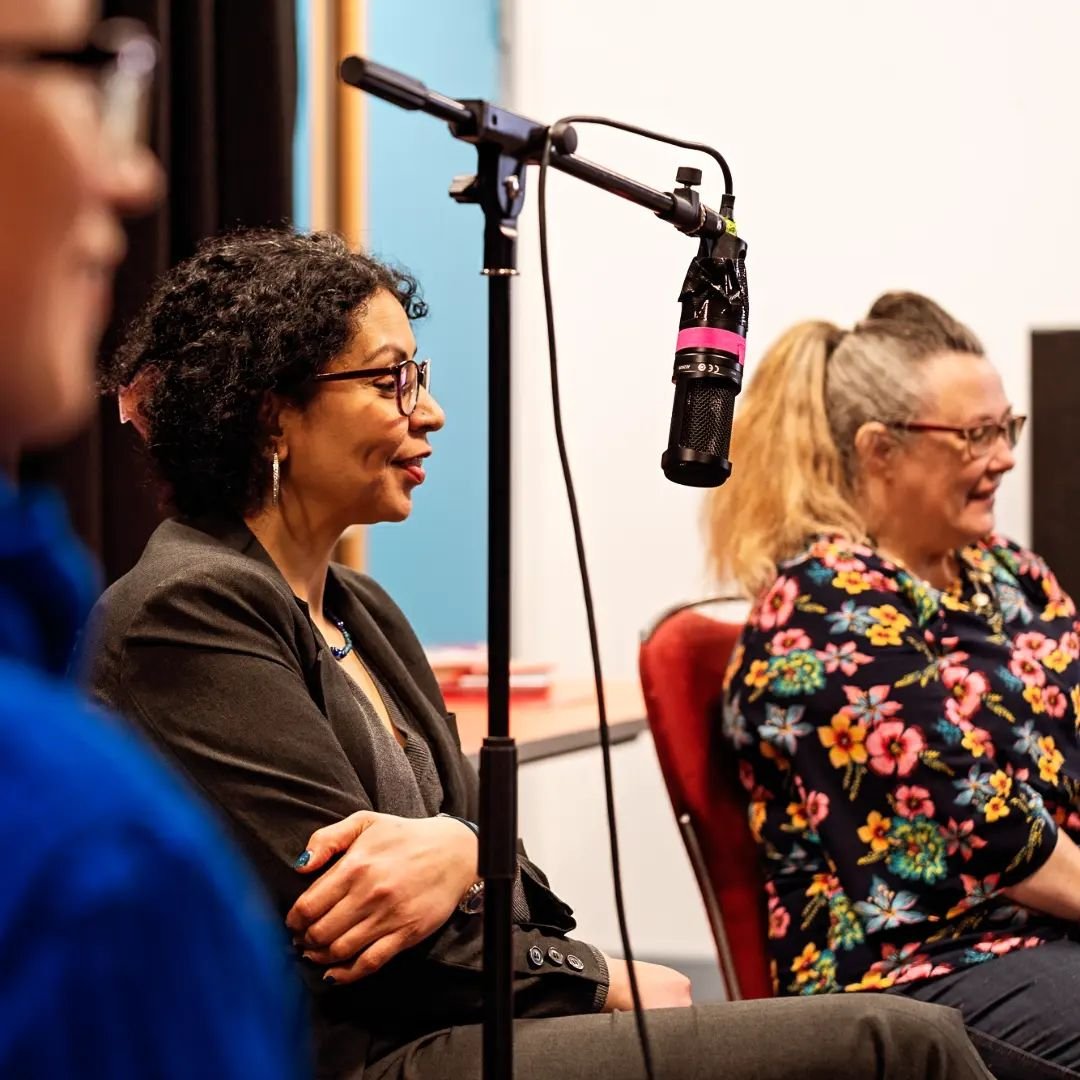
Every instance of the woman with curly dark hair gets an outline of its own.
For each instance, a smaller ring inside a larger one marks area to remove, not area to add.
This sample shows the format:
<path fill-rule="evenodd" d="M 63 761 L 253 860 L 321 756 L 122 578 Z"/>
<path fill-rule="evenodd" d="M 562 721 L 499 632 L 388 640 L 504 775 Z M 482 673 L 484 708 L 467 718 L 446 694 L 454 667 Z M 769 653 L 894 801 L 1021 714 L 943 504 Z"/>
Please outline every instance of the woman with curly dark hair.
<path fill-rule="evenodd" d="M 319 1076 L 458 1078 L 479 1072 L 483 887 L 477 878 L 477 785 L 420 644 L 401 612 L 371 579 L 329 561 L 336 542 L 349 525 L 406 518 L 444 414 L 429 392 L 429 364 L 416 361 L 411 320 L 425 313 L 413 280 L 330 236 L 258 231 L 215 239 L 164 278 L 105 379 L 140 431 L 178 513 L 158 528 L 136 567 L 104 595 L 97 608 L 98 657 L 93 675 L 96 694 L 132 719 L 222 811 L 256 865 L 293 937 L 315 1017 Z M 906 1001 L 769 1002 L 689 1009 L 688 980 L 670 969 L 640 963 L 638 983 L 650 1022 L 659 1076 L 985 1077 L 955 1013 Z M 630 1007 L 627 965 L 566 936 L 576 925 L 539 870 L 522 856 L 515 891 L 515 990 L 517 1015 L 548 1020 L 518 1024 L 518 1077 L 590 1077 L 610 1066 L 627 1078 L 642 1075 L 634 1025 L 616 1014 Z M 830 1025 L 830 1040 L 813 1039 L 810 1026 Z M 779 1026 L 785 1041 L 762 1037 Z"/>

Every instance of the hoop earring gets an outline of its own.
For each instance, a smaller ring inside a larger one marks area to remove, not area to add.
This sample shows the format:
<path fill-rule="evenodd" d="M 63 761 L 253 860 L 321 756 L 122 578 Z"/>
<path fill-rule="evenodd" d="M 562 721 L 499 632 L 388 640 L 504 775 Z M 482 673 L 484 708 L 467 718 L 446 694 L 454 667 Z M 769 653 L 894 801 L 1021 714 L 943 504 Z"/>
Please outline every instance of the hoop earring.
<path fill-rule="evenodd" d="M 280 462 L 277 450 L 275 448 L 272 459 L 272 504 L 275 508 L 278 505 L 280 496 Z"/>

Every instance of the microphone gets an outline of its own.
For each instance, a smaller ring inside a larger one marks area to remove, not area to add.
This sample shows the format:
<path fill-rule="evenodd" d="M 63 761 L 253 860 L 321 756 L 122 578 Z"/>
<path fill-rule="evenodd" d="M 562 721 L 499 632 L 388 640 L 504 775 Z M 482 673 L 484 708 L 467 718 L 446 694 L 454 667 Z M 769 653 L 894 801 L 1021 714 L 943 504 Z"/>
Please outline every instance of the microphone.
<path fill-rule="evenodd" d="M 691 487 L 718 487 L 729 478 L 732 466 L 728 458 L 735 398 L 741 389 L 749 308 L 745 260 L 747 244 L 737 236 L 732 218 L 734 196 L 725 195 L 720 206 L 727 230 L 720 236 L 703 238 L 687 272 L 679 298 L 682 307 L 672 380 L 675 390 L 668 444 L 660 463 L 667 479 Z M 689 175 L 697 170 L 680 170 L 679 180 L 693 180 Z"/>

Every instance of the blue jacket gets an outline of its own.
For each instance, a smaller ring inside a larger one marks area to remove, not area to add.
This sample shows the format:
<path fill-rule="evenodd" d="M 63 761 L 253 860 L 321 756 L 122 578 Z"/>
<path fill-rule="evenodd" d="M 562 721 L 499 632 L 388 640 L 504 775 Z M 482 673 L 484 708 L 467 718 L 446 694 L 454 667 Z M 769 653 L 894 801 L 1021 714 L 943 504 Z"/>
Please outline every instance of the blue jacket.
<path fill-rule="evenodd" d="M 307 1074 L 309 1054 L 300 996 L 290 974 L 287 939 L 229 841 L 163 765 L 112 717 L 88 705 L 64 675 L 96 588 L 87 558 L 70 534 L 59 500 L 46 493 L 17 494 L 0 480 L 0 903 L 0 1077 L 200 1078 L 286 1080 Z"/>

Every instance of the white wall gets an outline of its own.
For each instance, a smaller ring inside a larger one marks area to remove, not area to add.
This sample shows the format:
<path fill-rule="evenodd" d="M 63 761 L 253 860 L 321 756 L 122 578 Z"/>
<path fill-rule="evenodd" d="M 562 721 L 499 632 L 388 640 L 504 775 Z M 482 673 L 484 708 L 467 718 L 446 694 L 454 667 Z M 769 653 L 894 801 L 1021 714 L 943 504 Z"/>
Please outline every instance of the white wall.
<path fill-rule="evenodd" d="M 631 742 L 614 745 L 612 751 L 625 906 L 634 954 L 643 959 L 666 959 L 688 972 L 715 964 L 715 953 L 702 902 L 668 800 L 650 736 L 646 733 Z M 526 764 L 519 771 L 519 826 L 530 855 L 548 876 L 554 890 L 573 906 L 579 930 L 574 935 L 614 955 L 622 955 L 611 878 L 600 750 L 592 749 Z"/>
<path fill-rule="evenodd" d="M 795 2 L 687 0 L 670 8 L 629 0 L 505 0 L 510 105 L 541 120 L 589 110 L 713 143 L 734 169 L 737 219 L 749 246 L 751 309 L 748 367 L 784 326 L 809 315 L 850 323 L 887 287 L 924 290 L 974 327 L 984 340 L 1018 409 L 1028 408 L 1028 336 L 1031 328 L 1080 324 L 1080 73 L 1073 56 L 1080 33 L 1080 3 L 1054 0 L 1018 7 L 1014 0 L 918 0 L 886 5 L 854 0 Z M 609 675 L 633 675 L 638 630 L 658 610 L 705 587 L 697 519 L 700 495 L 666 482 L 658 468 L 670 418 L 670 373 L 678 313 L 676 295 L 695 244 L 639 209 L 557 174 L 550 184 L 551 243 L 565 420 L 591 562 L 604 656 Z M 517 654 L 554 659 L 564 673 L 583 672 L 588 663 L 582 604 L 551 429 L 546 350 L 535 227 L 536 183 L 532 173 L 516 293 L 515 640 Z M 665 190 L 673 186 L 675 168 L 694 156 L 595 129 L 581 129 L 581 153 Z M 1029 539 L 1027 460 L 1024 453 L 1000 503 L 1000 526 L 1020 540 Z M 705 201 L 718 205 L 721 178 L 705 164 Z"/>

